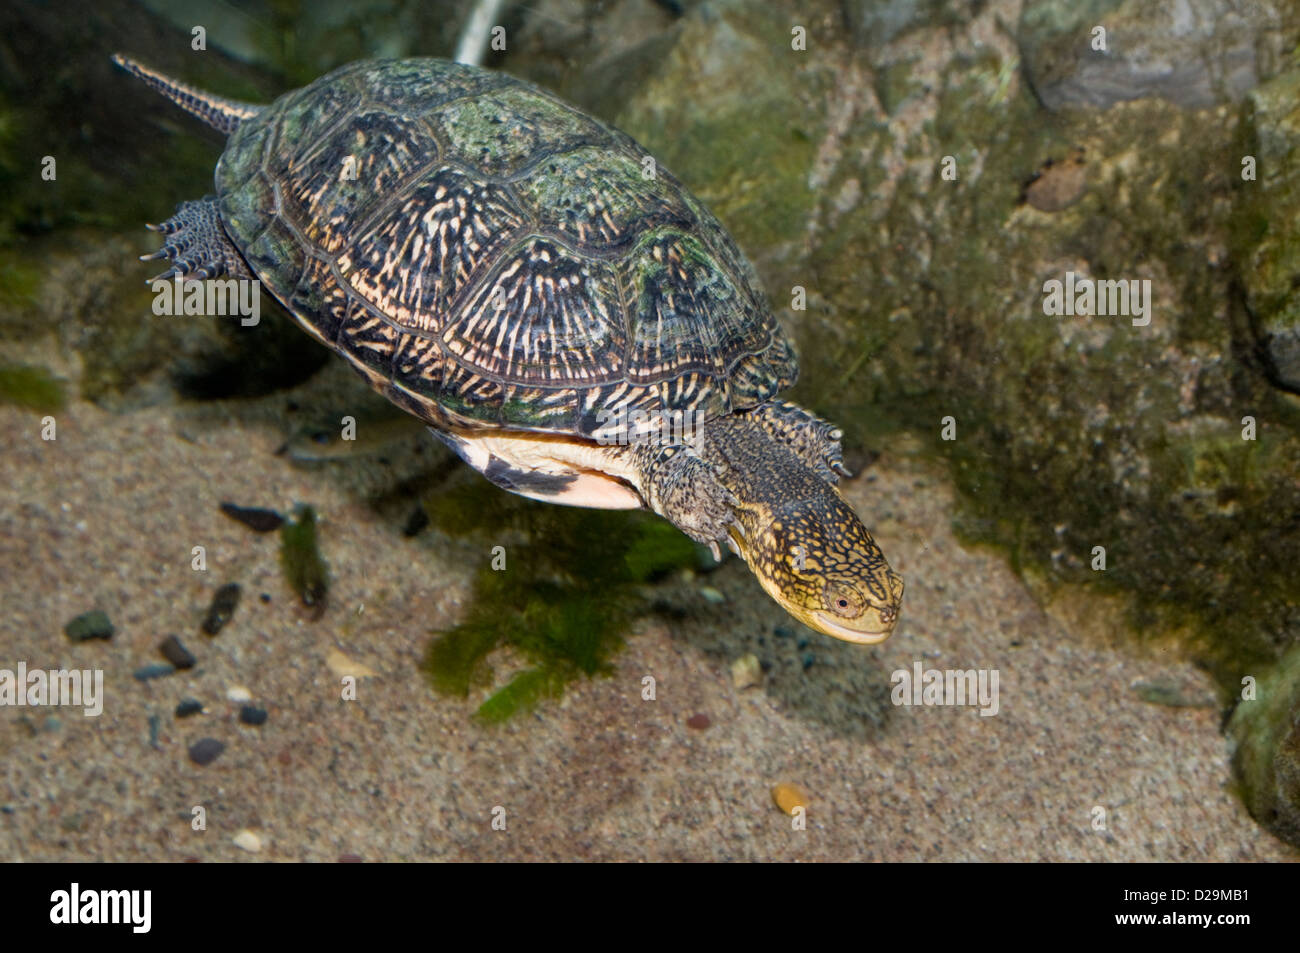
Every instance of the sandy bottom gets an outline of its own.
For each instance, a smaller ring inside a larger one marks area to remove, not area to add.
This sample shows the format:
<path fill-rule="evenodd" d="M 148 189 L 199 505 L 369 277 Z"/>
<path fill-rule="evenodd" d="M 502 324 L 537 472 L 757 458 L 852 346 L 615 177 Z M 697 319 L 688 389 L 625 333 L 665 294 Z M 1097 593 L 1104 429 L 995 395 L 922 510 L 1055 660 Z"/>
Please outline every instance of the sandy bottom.
<path fill-rule="evenodd" d="M 432 529 L 411 540 L 399 532 L 412 500 L 395 489 L 414 474 L 451 470 L 446 451 L 418 435 L 390 458 L 303 469 L 275 455 L 277 400 L 202 410 L 160 406 L 114 416 L 81 402 L 59 416 L 57 442 L 41 442 L 35 415 L 1 408 L 0 668 L 102 668 L 105 711 L 93 719 L 74 709 L 0 708 L 0 860 L 332 860 L 611 859 L 656 860 L 1294 860 L 1298 856 L 1253 823 L 1227 789 L 1229 771 L 1216 707 L 1162 707 L 1140 700 L 1131 686 L 1138 680 L 1169 680 L 1211 699 L 1209 684 L 1179 656 L 1124 648 L 1120 641 L 1072 632 L 1042 610 L 998 554 L 962 548 L 951 534 L 952 497 L 941 475 L 887 453 L 845 490 L 908 583 L 903 621 L 892 640 L 871 650 L 832 642 L 788 620 L 735 559 L 705 578 L 666 583 L 660 597 L 683 610 L 681 622 L 650 616 L 634 626 L 613 677 L 575 684 L 564 699 L 497 729 L 470 720 L 474 703 L 434 695 L 418 667 L 432 630 L 457 621 L 469 592 L 473 560 Z M 277 563 L 277 535 L 260 536 L 218 513 L 221 500 L 284 509 L 299 501 L 316 504 L 334 583 L 329 611 L 313 622 L 287 591 Z M 894 707 L 889 674 L 920 661 L 928 668 L 997 668 L 1001 710 L 990 718 L 969 707 Z M 175 633 L 199 659 L 196 669 L 141 683 L 131 673 L 159 660 L 158 643 Z M 214 639 L 198 629 L 214 590 L 232 580 L 245 588 L 232 622 Z M 113 640 L 73 644 L 62 632 L 68 620 L 98 607 L 118 628 Z M 772 805 L 774 783 L 795 782 L 810 795 L 805 830 Z M 347 702 L 328 658 L 338 652 L 374 671 Z M 751 652 L 770 667 L 760 688 L 734 689 L 730 665 Z M 270 715 L 262 727 L 241 725 L 229 689 L 242 686 Z M 187 748 L 207 736 L 227 745 L 211 765 L 192 764 Z M 206 713 L 179 720 L 172 711 L 185 696 L 203 701 Z M 207 572 L 190 569 L 192 546 L 206 547 Z M 257 835 L 258 854 L 235 845 L 241 830 Z M 206 809 L 206 831 L 191 829 L 194 807 Z M 642 700 L 644 676 L 655 678 L 656 700 Z M 703 712 L 711 725 L 696 731 L 686 721 Z"/>

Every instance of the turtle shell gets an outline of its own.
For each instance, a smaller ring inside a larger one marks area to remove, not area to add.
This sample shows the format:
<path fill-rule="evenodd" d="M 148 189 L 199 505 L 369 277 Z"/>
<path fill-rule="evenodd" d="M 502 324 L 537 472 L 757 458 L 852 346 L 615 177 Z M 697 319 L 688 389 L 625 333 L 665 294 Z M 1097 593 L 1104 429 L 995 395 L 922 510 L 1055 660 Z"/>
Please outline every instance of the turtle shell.
<path fill-rule="evenodd" d="M 355 62 L 279 99 L 235 130 L 217 167 L 216 183 L 224 225 L 262 282 L 309 332 L 350 359 L 378 390 L 426 419 L 591 436 L 613 410 L 692 411 L 708 419 L 761 403 L 794 381 L 798 366 L 788 338 L 772 313 L 752 268 L 718 221 L 634 141 L 531 84 L 494 72 L 434 59 Z"/>

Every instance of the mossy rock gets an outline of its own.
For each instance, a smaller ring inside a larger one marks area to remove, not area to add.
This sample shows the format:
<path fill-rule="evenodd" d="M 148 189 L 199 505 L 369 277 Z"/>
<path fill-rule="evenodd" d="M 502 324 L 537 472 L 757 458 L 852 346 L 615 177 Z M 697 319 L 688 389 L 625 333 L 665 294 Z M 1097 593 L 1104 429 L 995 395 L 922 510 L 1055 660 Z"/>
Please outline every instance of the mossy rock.
<path fill-rule="evenodd" d="M 1252 816 L 1282 839 L 1300 848 L 1300 645 L 1285 654 L 1280 661 L 1256 681 L 1253 697 L 1239 701 L 1226 728 L 1234 747 L 1233 762 L 1243 799 Z"/>

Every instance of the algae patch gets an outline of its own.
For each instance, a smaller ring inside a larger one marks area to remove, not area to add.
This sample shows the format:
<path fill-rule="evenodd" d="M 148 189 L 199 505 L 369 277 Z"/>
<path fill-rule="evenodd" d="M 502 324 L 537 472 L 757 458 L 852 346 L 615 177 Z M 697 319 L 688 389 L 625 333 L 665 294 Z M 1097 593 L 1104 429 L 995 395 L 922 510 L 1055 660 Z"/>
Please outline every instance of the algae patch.
<path fill-rule="evenodd" d="M 477 718 L 498 723 L 547 699 L 561 696 L 565 685 L 579 677 L 608 674 L 612 655 L 622 646 L 622 635 L 637 611 L 646 605 L 640 586 L 676 568 L 694 565 L 698 558 L 695 544 L 669 525 L 647 514 L 580 510 L 552 507 L 505 495 L 484 482 L 457 487 L 425 503 L 433 524 L 450 535 L 467 537 L 484 546 L 483 562 L 475 576 L 472 602 L 462 623 L 435 635 L 423 665 L 436 691 L 461 697 L 495 683 L 490 657 L 499 650 L 509 648 L 528 665 L 499 685 L 477 709 Z"/>
<path fill-rule="evenodd" d="M 63 410 L 67 402 L 64 381 L 53 376 L 46 368 L 29 365 L 12 365 L 0 365 L 0 404 L 8 404 L 39 412 L 51 412 Z"/>
<path fill-rule="evenodd" d="M 326 608 L 329 585 L 328 568 L 319 550 L 316 511 L 312 506 L 301 505 L 295 508 L 295 518 L 284 523 L 280 528 L 281 539 L 280 560 L 285 579 L 304 605 L 309 608 L 313 619 L 319 618 Z"/>

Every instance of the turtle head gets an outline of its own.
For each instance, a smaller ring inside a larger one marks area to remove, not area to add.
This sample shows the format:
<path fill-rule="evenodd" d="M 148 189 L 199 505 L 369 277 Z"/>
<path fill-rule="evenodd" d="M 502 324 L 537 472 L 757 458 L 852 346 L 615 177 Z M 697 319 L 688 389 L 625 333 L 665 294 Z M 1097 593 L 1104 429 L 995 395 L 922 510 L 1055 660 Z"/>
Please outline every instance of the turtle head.
<path fill-rule="evenodd" d="M 766 591 L 792 615 L 811 628 L 835 638 L 859 644 L 880 643 L 889 637 L 897 623 L 904 586 L 901 576 L 894 572 L 865 526 L 836 490 L 828 489 L 811 500 L 792 500 L 775 509 L 763 526 L 747 520 L 745 538 L 734 537 L 739 548 Z"/>

